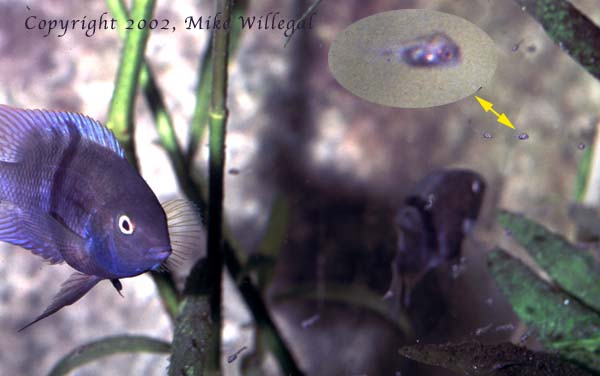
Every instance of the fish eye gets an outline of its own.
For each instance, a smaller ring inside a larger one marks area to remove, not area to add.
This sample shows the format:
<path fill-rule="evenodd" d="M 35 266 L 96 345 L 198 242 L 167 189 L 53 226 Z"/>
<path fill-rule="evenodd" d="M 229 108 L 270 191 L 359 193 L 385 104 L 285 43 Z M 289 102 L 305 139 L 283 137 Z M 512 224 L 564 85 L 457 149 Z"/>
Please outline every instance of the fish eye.
<path fill-rule="evenodd" d="M 123 214 L 119 216 L 118 221 L 119 229 L 123 235 L 129 235 L 133 234 L 135 227 L 134 223 L 131 220 L 127 215 Z"/>

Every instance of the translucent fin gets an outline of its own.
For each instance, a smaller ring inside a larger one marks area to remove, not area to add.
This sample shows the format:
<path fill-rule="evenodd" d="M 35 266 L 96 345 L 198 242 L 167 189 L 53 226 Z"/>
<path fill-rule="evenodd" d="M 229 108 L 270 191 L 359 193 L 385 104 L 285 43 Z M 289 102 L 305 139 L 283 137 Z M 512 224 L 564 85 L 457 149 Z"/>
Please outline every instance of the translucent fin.
<path fill-rule="evenodd" d="M 172 254 L 166 262 L 166 267 L 172 266 L 176 266 L 179 261 L 203 245 L 205 237 L 200 213 L 197 207 L 190 201 L 183 199 L 176 199 L 162 203 L 162 205 L 167 217 L 168 229 L 172 250 Z"/>
<path fill-rule="evenodd" d="M 44 312 L 31 322 L 20 329 L 19 332 L 25 329 L 39 321 L 55 313 L 59 310 L 66 306 L 73 304 L 81 298 L 102 279 L 97 276 L 89 275 L 77 272 L 71 275 L 68 280 L 63 283 L 60 290 L 51 303 Z"/>
<path fill-rule="evenodd" d="M 17 162 L 21 160 L 23 151 L 27 149 L 27 142 L 41 132 L 56 131 L 60 134 L 69 135 L 68 122 L 75 125 L 82 137 L 103 146 L 116 153 L 121 157 L 125 158 L 124 152 L 112 132 L 100 123 L 84 115 L 70 112 L 61 112 L 41 110 L 26 110 L 0 105 L 0 160 L 7 162 Z"/>
<path fill-rule="evenodd" d="M 51 263 L 59 263 L 63 261 L 63 257 L 60 250 L 78 250 L 83 249 L 84 244 L 84 239 L 74 233 L 47 214 L 40 212 L 33 212 L 19 207 L 7 201 L 0 201 L 0 241 L 2 241 L 21 246 L 46 259 Z"/>

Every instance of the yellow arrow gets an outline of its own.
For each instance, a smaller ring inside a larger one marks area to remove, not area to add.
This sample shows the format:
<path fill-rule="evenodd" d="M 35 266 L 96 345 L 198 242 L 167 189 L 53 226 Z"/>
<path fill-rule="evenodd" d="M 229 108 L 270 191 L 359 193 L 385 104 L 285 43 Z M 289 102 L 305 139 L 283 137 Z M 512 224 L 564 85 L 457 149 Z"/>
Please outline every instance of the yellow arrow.
<path fill-rule="evenodd" d="M 477 96 L 475 96 L 476 100 L 477 100 L 484 110 L 485 112 L 489 112 L 490 111 L 498 118 L 497 121 L 502 124 L 510 128 L 515 129 L 516 129 L 507 116 L 503 113 L 501 114 L 492 108 L 493 104 L 492 103 L 481 98 Z"/>

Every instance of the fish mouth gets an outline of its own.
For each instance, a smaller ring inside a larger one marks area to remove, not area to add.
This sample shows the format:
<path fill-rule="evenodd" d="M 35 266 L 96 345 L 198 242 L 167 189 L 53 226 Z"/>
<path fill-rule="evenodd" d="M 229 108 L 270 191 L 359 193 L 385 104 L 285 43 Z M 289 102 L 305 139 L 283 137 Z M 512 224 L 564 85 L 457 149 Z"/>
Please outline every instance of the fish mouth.
<path fill-rule="evenodd" d="M 154 258 L 161 262 L 165 260 L 171 255 L 172 251 L 171 247 L 169 246 L 156 246 L 158 247 L 153 247 L 149 249 L 148 254 Z"/>

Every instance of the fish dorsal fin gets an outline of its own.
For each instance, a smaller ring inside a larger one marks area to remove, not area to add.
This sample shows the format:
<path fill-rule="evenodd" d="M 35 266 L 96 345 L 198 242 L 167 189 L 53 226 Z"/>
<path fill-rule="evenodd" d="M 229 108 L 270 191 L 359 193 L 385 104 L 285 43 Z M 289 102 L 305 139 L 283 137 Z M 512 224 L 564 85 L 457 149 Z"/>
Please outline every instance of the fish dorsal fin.
<path fill-rule="evenodd" d="M 66 251 L 74 249 L 80 249 L 84 247 L 84 240 L 61 224 L 49 215 L 45 213 L 22 208 L 8 201 L 0 201 L 0 240 L 23 247 L 46 259 L 52 264 L 59 263 L 64 261 L 61 251 Z"/>
<path fill-rule="evenodd" d="M 27 110 L 15 108 L 5 105 L 0 105 L 0 160 L 7 162 L 16 162 L 21 160 L 23 150 L 25 150 L 25 144 L 34 131 L 57 131 L 65 135 L 69 135 L 69 122 L 75 126 L 83 138 L 102 146 L 116 153 L 121 157 L 126 157 L 123 150 L 112 132 L 100 123 L 87 116 L 78 113 L 41 110 Z"/>
<path fill-rule="evenodd" d="M 102 279 L 100 277 L 76 272 L 69 277 L 61 286 L 61 289 L 44 312 L 28 324 L 20 329 L 19 332 L 25 329 L 39 321 L 55 313 L 64 307 L 73 304 L 81 298 Z"/>

